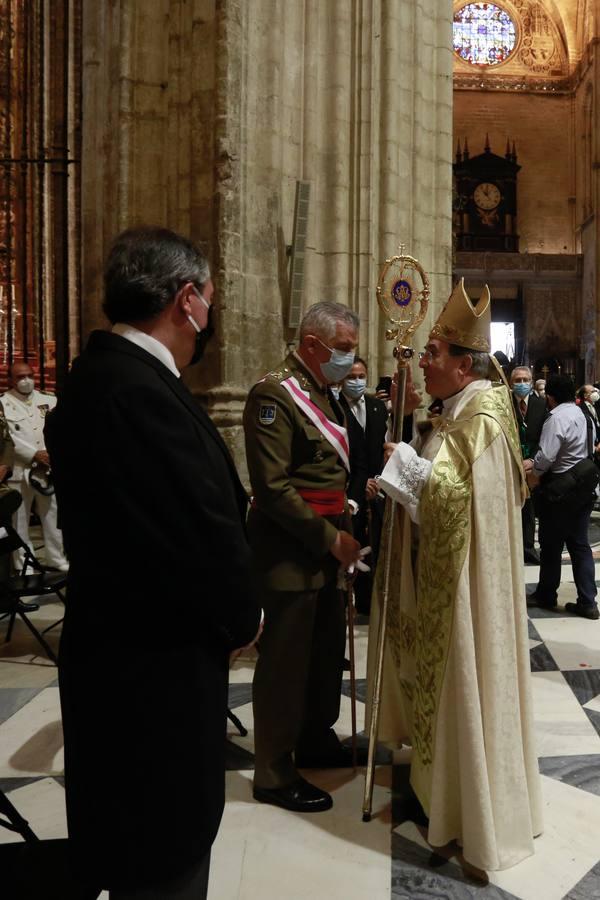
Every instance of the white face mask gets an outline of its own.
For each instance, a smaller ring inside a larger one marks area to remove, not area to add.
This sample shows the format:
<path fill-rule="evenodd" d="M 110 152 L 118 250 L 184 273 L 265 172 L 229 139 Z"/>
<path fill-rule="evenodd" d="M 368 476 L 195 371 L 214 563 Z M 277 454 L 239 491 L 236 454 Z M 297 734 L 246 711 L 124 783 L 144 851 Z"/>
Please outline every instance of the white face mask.
<path fill-rule="evenodd" d="M 346 395 L 353 399 L 357 400 L 361 398 L 365 392 L 367 382 L 366 378 L 358 377 L 353 378 L 348 378 L 344 380 L 343 390 Z"/>
<path fill-rule="evenodd" d="M 16 388 L 18 392 L 24 395 L 29 395 L 33 391 L 34 387 L 34 382 L 33 378 L 29 377 L 24 377 L 17 380 L 16 384 Z"/>
<path fill-rule="evenodd" d="M 598 402 L 600 399 L 600 392 L 596 391 L 591 392 L 589 396 L 590 402 L 594 404 Z"/>

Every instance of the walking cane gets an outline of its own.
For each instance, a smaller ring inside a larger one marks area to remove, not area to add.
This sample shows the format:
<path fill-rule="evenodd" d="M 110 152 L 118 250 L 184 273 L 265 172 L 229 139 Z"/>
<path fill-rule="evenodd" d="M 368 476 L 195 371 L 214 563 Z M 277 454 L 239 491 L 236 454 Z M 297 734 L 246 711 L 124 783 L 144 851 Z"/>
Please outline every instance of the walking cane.
<path fill-rule="evenodd" d="M 405 254 L 405 245 L 400 245 L 398 255 L 385 261 L 376 290 L 377 302 L 390 327 L 386 328 L 386 339 L 395 342 L 393 353 L 397 363 L 397 389 L 394 407 L 393 442 L 397 443 L 401 439 L 404 414 L 404 401 L 408 367 L 414 356 L 414 351 L 410 345 L 414 333 L 425 318 L 430 292 L 429 279 L 420 263 L 414 258 Z M 396 503 L 387 496 L 382 540 L 383 556 L 381 562 L 383 567 L 382 592 L 380 607 L 380 618 L 377 641 L 375 676 L 371 697 L 371 712 L 368 753 L 363 804 L 363 821 L 367 822 L 371 820 L 374 779 L 374 760 L 377 741 L 389 602 L 391 563 L 396 512 Z"/>
<path fill-rule="evenodd" d="M 357 737 L 356 714 L 356 692 L 355 659 L 354 622 L 354 599 L 352 583 L 349 582 L 347 592 L 347 616 L 350 669 L 351 721 L 351 728 L 352 764 L 355 771 L 357 767 Z"/>

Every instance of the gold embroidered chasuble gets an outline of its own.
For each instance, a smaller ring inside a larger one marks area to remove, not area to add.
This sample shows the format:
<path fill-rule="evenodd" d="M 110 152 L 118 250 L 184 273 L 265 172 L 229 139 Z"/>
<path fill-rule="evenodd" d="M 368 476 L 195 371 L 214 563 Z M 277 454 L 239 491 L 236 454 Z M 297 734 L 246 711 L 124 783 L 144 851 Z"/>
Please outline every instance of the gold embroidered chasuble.
<path fill-rule="evenodd" d="M 406 511 L 396 505 L 397 520 L 380 720 L 380 740 L 412 743 L 411 783 L 430 819 L 429 841 L 437 847 L 457 838 L 469 862 L 483 869 L 504 869 L 533 853 L 533 835 L 542 831 L 537 761 L 533 745 L 527 625 L 522 569 L 521 504 L 524 493 L 520 448 L 509 393 L 504 386 L 482 381 L 472 385 L 455 417 L 434 420 L 432 436 L 423 448 L 423 456 L 433 452 L 432 465 L 418 497 L 419 525 L 418 537 Z M 378 603 L 374 602 L 370 633 L 377 635 Z M 374 639 L 369 647 L 369 677 L 374 663 Z M 382 568 L 377 572 L 377 588 L 381 590 Z"/>

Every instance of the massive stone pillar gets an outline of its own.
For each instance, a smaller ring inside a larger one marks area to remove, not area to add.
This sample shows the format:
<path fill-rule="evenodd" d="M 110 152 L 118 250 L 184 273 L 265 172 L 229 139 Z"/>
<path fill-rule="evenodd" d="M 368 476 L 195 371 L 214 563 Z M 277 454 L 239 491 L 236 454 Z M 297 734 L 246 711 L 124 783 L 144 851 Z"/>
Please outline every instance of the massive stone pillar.
<path fill-rule="evenodd" d="M 140 0 L 83 0 L 82 119 L 82 240 L 84 305 L 83 334 L 106 324 L 101 311 L 103 261 L 112 238 L 125 228 L 144 223 L 174 228 L 212 246 L 213 146 L 215 103 L 215 17 L 213 0 L 155 0 L 151 4 Z"/>
<path fill-rule="evenodd" d="M 348 303 L 361 317 L 361 351 L 370 361 L 372 381 L 391 365 L 373 296 L 382 262 L 403 242 L 422 262 L 432 279 L 432 316 L 449 294 L 451 266 L 451 137 L 452 117 L 451 0 L 164 0 L 150 4 L 135 0 L 84 0 L 84 156 L 95 161 L 84 176 L 84 278 L 89 303 L 86 327 L 99 323 L 100 265 L 109 238 L 122 227 L 142 221 L 164 223 L 209 244 L 217 291 L 217 333 L 202 364 L 186 373 L 186 380 L 208 408 L 243 467 L 241 414 L 248 387 L 280 359 L 296 333 L 288 327 L 286 246 L 291 243 L 296 179 L 312 182 L 305 275 L 305 307 L 322 298 Z"/>
<path fill-rule="evenodd" d="M 279 0 L 219 0 L 217 13 L 216 215 L 220 317 L 218 358 L 208 371 L 201 366 L 189 376 L 192 387 L 202 393 L 240 461 L 242 457 L 240 417 L 246 390 L 278 361 L 295 335 L 287 326 L 287 245 L 291 243 L 296 178 L 311 181 L 311 201 L 305 274 L 305 307 L 322 298 L 348 303 L 361 317 L 360 350 L 370 361 L 372 381 L 390 366 L 390 348 L 386 347 L 373 296 L 382 262 L 403 242 L 432 275 L 432 318 L 449 294 L 451 271 L 451 130 L 452 77 L 450 0 L 306 0 L 292 4 Z M 221 383 L 213 382 L 217 369 Z"/>

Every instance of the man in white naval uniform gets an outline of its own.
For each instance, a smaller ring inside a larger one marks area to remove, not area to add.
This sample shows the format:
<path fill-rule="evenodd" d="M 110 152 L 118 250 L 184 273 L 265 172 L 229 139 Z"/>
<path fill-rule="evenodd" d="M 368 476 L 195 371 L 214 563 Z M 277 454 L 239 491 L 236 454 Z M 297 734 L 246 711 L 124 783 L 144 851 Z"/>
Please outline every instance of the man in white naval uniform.
<path fill-rule="evenodd" d="M 44 439 L 44 429 L 45 415 L 56 405 L 56 398 L 52 395 L 35 390 L 34 373 L 28 363 L 19 362 L 12 365 L 9 375 L 10 389 L 1 398 L 8 427 L 15 447 L 14 462 L 10 485 L 21 493 L 23 502 L 15 514 L 14 526 L 24 541 L 31 546 L 29 535 L 29 523 L 32 505 L 34 500 L 44 536 L 46 565 L 65 571 L 69 568 L 63 550 L 61 532 L 57 525 L 57 507 L 54 493 L 46 495 L 36 491 L 30 482 L 30 473 L 37 470 L 41 482 L 45 481 L 50 468 L 50 462 Z M 15 555 L 15 566 L 20 567 L 23 561 L 23 553 L 18 551 Z"/>

